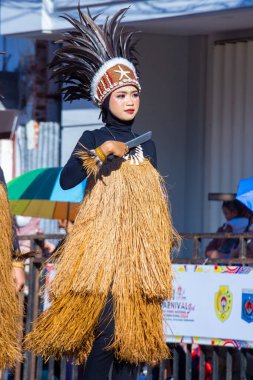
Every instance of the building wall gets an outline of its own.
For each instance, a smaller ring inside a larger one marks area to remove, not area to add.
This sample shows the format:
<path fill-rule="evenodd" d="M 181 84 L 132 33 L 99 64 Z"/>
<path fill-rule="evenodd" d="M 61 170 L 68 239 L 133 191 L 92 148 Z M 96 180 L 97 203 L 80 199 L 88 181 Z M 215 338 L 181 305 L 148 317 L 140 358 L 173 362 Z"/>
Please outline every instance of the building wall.
<path fill-rule="evenodd" d="M 202 205 L 203 157 L 205 78 L 206 40 L 202 37 L 174 37 L 158 35 L 146 35 L 139 46 L 142 59 L 142 79 L 143 83 L 142 104 L 139 120 L 140 126 L 142 130 L 152 129 L 158 152 L 158 166 L 168 185 L 175 225 L 182 232 L 202 231 L 202 217 L 201 209 Z"/>
<path fill-rule="evenodd" d="M 77 142 L 85 130 L 90 130 L 99 128 L 103 125 L 99 119 L 100 112 L 98 108 L 92 105 L 91 102 L 80 100 L 81 101 L 66 102 L 62 102 L 61 125 L 61 165 L 65 164 L 70 156 Z"/>
<path fill-rule="evenodd" d="M 227 35 L 218 37 L 213 36 L 210 40 L 209 55 L 209 63 L 210 69 L 208 75 L 209 79 L 208 92 L 206 136 L 206 160 L 205 165 L 207 169 L 205 181 L 205 187 L 209 192 L 220 193 L 236 193 L 239 180 L 253 175 L 252 164 L 253 154 L 252 150 L 253 134 L 252 122 L 253 112 L 253 100 L 252 96 L 253 86 L 253 42 L 244 37 L 242 41 L 234 39 L 230 42 L 231 36 Z M 210 231 L 215 231 L 220 224 L 224 221 L 221 210 L 221 202 L 209 202 L 205 207 L 206 213 L 209 217 L 204 220 L 205 228 Z M 224 40 L 224 36 L 227 42 L 218 43 L 218 40 Z M 253 31 L 247 36 L 252 37 Z"/>
<path fill-rule="evenodd" d="M 205 145 L 206 113 L 207 56 L 207 36 L 198 36 L 189 38 L 188 75 L 187 110 L 186 152 L 186 166 L 185 181 L 186 185 L 184 190 L 185 194 L 185 215 L 184 232 L 205 232 L 203 223 L 204 217 L 203 205 L 208 196 L 203 185 L 206 170 L 205 161 Z"/>
<path fill-rule="evenodd" d="M 157 146 L 158 164 L 158 168 L 163 176 L 165 177 L 171 201 L 174 220 L 178 229 L 183 230 L 184 224 L 184 218 L 185 200 L 184 196 L 185 180 L 186 150 L 186 136 L 187 84 L 188 46 L 188 39 L 184 37 L 172 37 L 160 35 L 146 35 L 141 41 L 138 47 L 140 52 L 141 62 L 141 80 L 142 84 L 141 109 L 136 124 L 141 130 L 153 130 L 153 138 Z"/>

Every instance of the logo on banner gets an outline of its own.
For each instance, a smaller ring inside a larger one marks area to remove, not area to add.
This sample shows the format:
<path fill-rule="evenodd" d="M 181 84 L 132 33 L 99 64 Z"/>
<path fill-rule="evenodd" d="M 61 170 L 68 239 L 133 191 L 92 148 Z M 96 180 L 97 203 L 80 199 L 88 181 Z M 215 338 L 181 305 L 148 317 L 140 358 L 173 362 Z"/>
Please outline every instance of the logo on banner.
<path fill-rule="evenodd" d="M 241 318 L 245 321 L 249 323 L 253 322 L 253 289 L 242 289 L 242 311 Z"/>
<path fill-rule="evenodd" d="M 232 308 L 233 297 L 232 294 L 229 289 L 229 286 L 220 286 L 219 290 L 218 291 L 215 295 L 215 308 L 216 314 L 220 321 L 224 322 L 225 321 L 229 318 Z"/>
<path fill-rule="evenodd" d="M 173 295 L 171 299 L 168 301 L 164 301 L 163 304 L 163 311 L 165 319 L 167 319 L 171 321 L 177 321 L 177 322 L 181 321 L 186 322 L 184 321 L 192 322 L 194 321 L 194 317 L 195 305 L 190 301 L 192 300 L 187 297 L 186 291 L 180 284 L 178 287 L 174 287 L 173 291 Z"/>

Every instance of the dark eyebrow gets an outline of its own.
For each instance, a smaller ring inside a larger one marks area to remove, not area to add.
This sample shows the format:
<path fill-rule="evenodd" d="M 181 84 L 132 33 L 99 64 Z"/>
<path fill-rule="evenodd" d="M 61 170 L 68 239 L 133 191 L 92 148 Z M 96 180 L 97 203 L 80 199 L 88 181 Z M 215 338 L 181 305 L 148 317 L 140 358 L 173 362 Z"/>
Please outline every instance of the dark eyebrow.
<path fill-rule="evenodd" d="M 122 90 L 117 92 L 115 93 L 117 94 L 126 94 L 129 92 Z M 130 92 L 132 93 L 139 92 L 137 89 L 132 91 Z"/>

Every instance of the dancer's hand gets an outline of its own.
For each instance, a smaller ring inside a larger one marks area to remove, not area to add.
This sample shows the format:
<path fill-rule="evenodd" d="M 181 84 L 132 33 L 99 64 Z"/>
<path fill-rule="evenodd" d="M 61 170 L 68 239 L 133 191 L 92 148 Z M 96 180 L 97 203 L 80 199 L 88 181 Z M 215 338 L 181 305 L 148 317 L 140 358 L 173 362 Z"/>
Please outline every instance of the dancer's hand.
<path fill-rule="evenodd" d="M 21 292 L 23 290 L 25 283 L 25 273 L 23 268 L 19 268 L 13 267 L 12 270 L 12 274 L 15 285 L 16 290 L 17 292 Z"/>
<path fill-rule="evenodd" d="M 109 154 L 113 154 L 113 155 L 118 157 L 122 157 L 126 154 L 127 154 L 129 150 L 127 145 L 125 143 L 117 141 L 110 140 L 108 141 L 107 141 L 100 146 L 100 148 L 105 155 L 108 156 Z"/>

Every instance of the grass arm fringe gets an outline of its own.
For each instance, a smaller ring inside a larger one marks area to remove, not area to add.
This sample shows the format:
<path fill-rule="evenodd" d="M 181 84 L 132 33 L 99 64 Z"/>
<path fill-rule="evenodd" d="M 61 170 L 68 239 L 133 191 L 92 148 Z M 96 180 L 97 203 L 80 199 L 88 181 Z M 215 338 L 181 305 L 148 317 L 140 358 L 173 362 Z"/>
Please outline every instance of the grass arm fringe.
<path fill-rule="evenodd" d="M 6 191 L 3 185 L 0 183 L 0 207 L 1 211 L 0 224 L 0 274 L 1 278 L 0 285 L 0 369 L 13 368 L 17 361 L 22 361 L 21 348 L 18 340 L 21 336 L 22 330 L 22 312 L 21 301 L 16 292 L 12 276 L 12 265 L 11 261 L 12 243 L 12 225 L 8 201 Z"/>
<path fill-rule="evenodd" d="M 76 151 L 75 155 L 83 162 L 83 166 L 87 173 L 88 177 L 91 175 L 95 176 L 98 174 L 99 170 L 99 162 L 93 150 L 90 150 L 81 144 L 80 145 L 82 148 L 82 150 L 80 150 Z"/>

